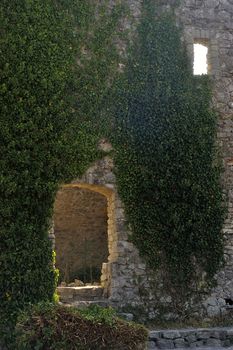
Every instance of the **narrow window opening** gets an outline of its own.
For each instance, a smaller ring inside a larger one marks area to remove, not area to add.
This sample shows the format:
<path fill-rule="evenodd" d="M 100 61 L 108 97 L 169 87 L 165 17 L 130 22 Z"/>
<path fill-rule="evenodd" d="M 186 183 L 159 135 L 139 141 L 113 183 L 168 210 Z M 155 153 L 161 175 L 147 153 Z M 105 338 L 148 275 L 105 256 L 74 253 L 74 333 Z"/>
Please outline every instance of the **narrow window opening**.
<path fill-rule="evenodd" d="M 194 75 L 204 75 L 208 74 L 208 59 L 207 61 L 208 53 L 208 46 L 200 43 L 195 43 L 194 46 L 194 60 L 193 71 Z"/>

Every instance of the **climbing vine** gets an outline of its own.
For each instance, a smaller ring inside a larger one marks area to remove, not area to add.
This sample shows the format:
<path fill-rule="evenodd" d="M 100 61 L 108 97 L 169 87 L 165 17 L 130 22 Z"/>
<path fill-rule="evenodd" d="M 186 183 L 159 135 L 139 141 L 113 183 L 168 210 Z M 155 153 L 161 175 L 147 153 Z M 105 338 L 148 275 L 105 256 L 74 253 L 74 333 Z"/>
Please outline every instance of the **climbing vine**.
<path fill-rule="evenodd" d="M 1 37 L 0 42 L 0 141 L 1 148 L 0 165 L 0 291 L 0 339 L 10 337 L 18 312 L 28 304 L 46 300 L 52 300 L 56 286 L 57 274 L 53 267 L 53 258 L 51 246 L 48 239 L 49 222 L 52 214 L 54 198 L 58 185 L 82 173 L 90 162 L 97 157 L 96 145 L 99 135 L 98 111 L 103 104 L 109 77 L 113 75 L 117 67 L 118 55 L 113 43 L 121 11 L 117 6 L 107 10 L 105 2 L 97 5 L 91 1 L 59 0 L 14 0 L 10 1 L 2 0 L 0 6 Z"/>
<path fill-rule="evenodd" d="M 142 16 L 134 43 L 129 52 L 129 57 L 125 65 L 125 71 L 117 82 L 113 93 L 115 104 L 114 114 L 115 118 L 115 133 L 113 140 L 116 149 L 115 156 L 116 170 L 119 192 L 125 204 L 126 213 L 132 232 L 131 238 L 150 267 L 155 270 L 162 269 L 178 294 L 182 291 L 189 293 L 192 288 L 197 288 L 210 282 L 223 261 L 223 236 L 221 232 L 224 216 L 222 189 L 220 183 L 221 169 L 216 144 L 216 114 L 210 109 L 211 97 L 211 85 L 208 76 L 193 77 L 191 65 L 181 39 L 181 33 L 172 14 L 158 11 L 154 1 L 149 0 L 142 3 Z"/>

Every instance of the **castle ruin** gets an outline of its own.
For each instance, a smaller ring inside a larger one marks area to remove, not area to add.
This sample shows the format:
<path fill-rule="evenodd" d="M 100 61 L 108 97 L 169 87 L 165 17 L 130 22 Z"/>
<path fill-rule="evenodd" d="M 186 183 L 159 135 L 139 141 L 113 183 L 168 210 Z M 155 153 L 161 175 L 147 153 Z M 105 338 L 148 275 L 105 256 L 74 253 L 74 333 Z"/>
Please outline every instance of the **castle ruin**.
<path fill-rule="evenodd" d="M 99 276 L 105 299 L 111 305 L 125 309 L 129 306 L 133 308 L 143 308 L 150 318 L 155 318 L 160 312 L 162 304 L 166 311 L 173 302 L 171 296 L 165 294 L 159 278 L 159 272 L 156 277 L 151 275 L 134 245 L 129 240 L 129 230 L 124 213 L 124 207 L 117 192 L 113 160 L 107 155 L 92 165 L 81 179 L 75 179 L 59 191 L 55 211 L 59 212 L 61 228 L 55 228 L 55 236 L 71 224 L 71 216 L 75 216 L 70 203 L 76 203 L 79 213 L 83 204 L 83 224 L 88 231 L 85 221 L 84 216 L 93 213 L 93 225 L 88 234 L 91 242 L 91 234 L 97 232 L 90 244 L 94 244 L 90 252 L 84 247 L 88 255 L 95 253 L 99 254 L 100 260 L 94 256 L 92 260 L 84 262 L 89 270 L 90 265 L 99 267 Z M 218 127 L 218 140 L 224 164 L 223 186 L 228 205 L 228 213 L 223 230 L 223 234 L 225 238 L 225 266 L 216 276 L 217 285 L 213 288 L 211 293 L 197 303 L 196 310 L 204 317 L 212 317 L 226 311 L 229 305 L 233 305 L 233 0 L 181 0 L 176 12 L 177 20 L 183 27 L 184 40 L 191 60 L 194 61 L 194 45 L 198 43 L 208 47 L 208 72 L 213 82 L 213 105 L 219 114 Z M 70 287 L 60 287 L 60 293 L 66 302 L 71 302 L 75 296 L 74 290 Z M 128 0 L 132 12 L 136 19 L 140 16 L 140 0 Z M 58 238 L 61 249 L 68 244 L 62 234 Z M 161 6 L 170 7 L 175 1 L 163 0 Z M 78 236 L 74 233 L 71 237 L 71 243 L 72 248 L 77 244 L 76 240 Z M 65 196 L 70 208 L 69 213 L 62 203 Z M 107 150 L 111 147 L 106 143 L 100 146 Z M 74 258 L 70 257 L 73 265 L 79 263 Z M 60 260 L 62 259 L 60 252 L 57 252 Z M 97 229 L 100 224 L 102 229 Z M 82 264 L 77 269 L 83 268 Z"/>

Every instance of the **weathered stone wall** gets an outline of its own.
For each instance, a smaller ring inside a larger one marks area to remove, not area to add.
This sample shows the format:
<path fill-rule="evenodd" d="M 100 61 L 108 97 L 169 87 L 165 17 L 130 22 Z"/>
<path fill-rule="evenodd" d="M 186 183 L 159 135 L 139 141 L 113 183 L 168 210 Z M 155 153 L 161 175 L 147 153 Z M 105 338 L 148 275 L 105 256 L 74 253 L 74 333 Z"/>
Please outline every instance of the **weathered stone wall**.
<path fill-rule="evenodd" d="M 220 312 L 225 312 L 227 302 L 233 299 L 233 0 L 181 0 L 179 7 L 176 11 L 177 21 L 183 25 L 185 42 L 191 59 L 193 58 L 193 42 L 208 42 L 209 51 L 208 60 L 210 74 L 212 78 L 214 91 L 213 104 L 219 113 L 218 126 L 218 141 L 221 149 L 224 168 L 223 183 L 228 205 L 228 214 L 223 231 L 226 238 L 225 254 L 226 260 L 226 265 L 217 275 L 217 287 L 213 289 L 211 294 L 204 301 L 198 300 L 193 301 L 193 306 L 199 316 L 213 316 Z M 113 163 L 110 157 L 105 157 L 104 159 L 95 163 L 82 178 L 74 180 L 72 184 L 79 187 L 90 188 L 106 195 L 108 203 L 108 245 L 109 253 L 108 262 L 103 265 L 101 281 L 109 301 L 114 306 L 137 309 L 140 314 L 144 311 L 151 319 L 159 315 L 169 318 L 174 317 L 175 312 L 174 301 L 171 295 L 165 293 L 160 272 L 155 275 L 150 272 L 140 258 L 138 251 L 129 240 L 129 231 L 124 213 L 124 208 L 117 192 L 115 177 L 113 171 Z M 140 0 L 127 0 L 133 14 L 137 20 L 140 16 Z M 175 0 L 161 0 L 163 7 L 168 7 L 173 4 Z M 102 148 L 109 150 L 104 143 Z M 190 305 L 186 305 L 187 309 L 190 310 Z"/>
<path fill-rule="evenodd" d="M 193 41 L 206 38 L 209 46 L 209 73 L 212 77 L 214 92 L 213 104 L 219 114 L 218 127 L 218 139 L 222 154 L 225 172 L 223 178 L 224 188 L 228 204 L 228 216 L 226 220 L 223 232 L 226 238 L 225 254 L 226 262 L 225 268 L 218 274 L 217 279 L 218 286 L 214 289 L 210 298 L 208 298 L 204 304 L 207 310 L 207 314 L 210 316 L 217 314 L 222 307 L 224 312 L 226 303 L 226 299 L 233 299 L 233 0 L 183 0 L 177 13 L 178 18 L 182 23 L 184 27 L 184 34 L 188 48 L 191 54 L 192 45 Z"/>
<path fill-rule="evenodd" d="M 232 333 L 233 335 L 233 327 L 224 327 L 220 328 L 216 327 L 217 328 L 200 328 L 168 330 L 162 330 L 150 331 L 149 336 L 148 349 L 151 350 L 158 349 L 195 348 L 201 348 L 206 347 L 209 349 L 224 347 L 228 347 L 233 344 Z"/>
<path fill-rule="evenodd" d="M 107 198 L 101 194 L 85 189 L 81 189 L 77 187 L 64 187 L 57 193 L 54 209 L 54 228 L 55 238 L 56 266 L 60 269 L 61 279 L 71 283 L 75 279 L 81 279 L 85 282 L 89 282 L 98 281 L 98 271 L 101 272 L 103 262 L 107 262 L 108 256 L 107 221 Z"/>
<path fill-rule="evenodd" d="M 178 22 L 182 24 L 183 28 L 184 37 L 191 60 L 193 60 L 193 46 L 194 42 L 201 42 L 205 41 L 208 45 L 208 70 L 213 82 L 213 105 L 219 114 L 218 125 L 218 142 L 220 146 L 224 166 L 223 183 L 227 201 L 228 209 L 228 215 L 224 226 L 223 233 L 226 239 L 225 251 L 226 265 L 216 276 L 217 282 L 217 286 L 212 292 L 210 296 L 200 305 L 196 309 L 199 315 L 212 317 L 220 312 L 225 312 L 226 307 L 229 300 L 233 300 L 233 0 L 181 0 L 180 5 L 176 12 Z M 171 309 L 175 306 L 170 295 L 166 295 L 161 281 L 159 273 L 155 277 L 148 271 L 144 270 L 144 264 L 138 259 L 137 252 L 130 244 L 125 242 L 125 249 L 130 252 L 130 256 L 121 268 L 127 275 L 129 279 L 127 282 L 127 277 L 121 279 L 122 286 L 121 293 L 125 293 L 124 302 L 128 300 L 131 305 L 143 305 L 150 317 L 156 317 L 160 311 L 162 304 L 163 313 L 166 308 Z M 175 3 L 173 0 L 164 0 L 160 2 L 163 7 L 168 8 Z M 134 0 L 135 8 L 134 15 L 138 18 L 138 9 L 141 1 Z M 170 312 L 166 317 L 171 318 L 175 315 Z M 130 279 L 132 287 L 128 286 Z M 132 8 L 132 0 L 130 3 Z M 194 304 L 198 304 L 196 300 Z"/>

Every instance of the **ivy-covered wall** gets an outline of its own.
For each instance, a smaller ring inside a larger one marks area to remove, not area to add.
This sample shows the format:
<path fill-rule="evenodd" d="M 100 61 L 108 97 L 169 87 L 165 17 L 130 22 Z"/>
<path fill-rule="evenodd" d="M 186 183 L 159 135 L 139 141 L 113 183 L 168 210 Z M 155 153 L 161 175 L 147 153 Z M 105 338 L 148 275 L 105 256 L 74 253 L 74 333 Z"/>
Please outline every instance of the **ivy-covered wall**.
<path fill-rule="evenodd" d="M 220 1 L 220 7 L 207 1 L 198 4 L 194 1 L 180 1 L 175 13 L 177 21 L 183 26 L 183 37 L 191 61 L 192 56 L 193 42 L 197 40 L 206 40 L 209 44 L 209 58 L 211 87 L 213 92 L 213 107 L 216 108 L 217 122 L 217 143 L 220 148 L 220 159 L 223 160 L 224 170 L 221 176 L 221 182 L 223 186 L 227 207 L 228 215 L 223 226 L 223 230 L 220 235 L 221 220 L 211 227 L 220 234 L 218 238 L 220 244 L 213 248 L 214 254 L 218 254 L 218 248 L 221 256 L 221 242 L 224 238 L 224 248 L 225 268 L 217 264 L 222 260 L 216 260 L 217 265 L 220 270 L 216 277 L 217 286 L 203 294 L 199 294 L 198 287 L 189 302 L 182 298 L 176 301 L 171 293 L 167 293 L 162 282 L 163 273 L 158 270 L 156 275 L 145 266 L 145 259 L 139 258 L 139 252 L 132 242 L 135 238 L 129 239 L 126 233 L 129 226 L 124 214 L 129 208 L 130 196 L 135 195 L 131 190 L 130 176 L 125 197 L 121 196 L 126 203 L 124 212 L 116 210 L 117 221 L 116 222 L 117 232 L 119 236 L 117 247 L 120 253 L 110 268 L 113 281 L 111 291 L 110 301 L 114 304 L 120 306 L 141 307 L 140 312 L 145 311 L 149 317 L 156 317 L 160 315 L 173 318 L 182 308 L 185 316 L 189 313 L 193 313 L 197 310 L 199 315 L 211 317 L 225 311 L 227 300 L 233 298 L 232 273 L 232 224 L 233 220 L 232 215 L 232 115 L 231 107 L 232 89 L 232 62 L 229 58 L 231 54 L 230 46 L 232 41 L 231 24 L 233 10 L 230 2 Z M 126 147 L 131 141 L 127 135 L 121 149 L 121 156 L 125 154 L 125 160 L 129 165 L 127 169 L 135 180 L 135 168 Z M 162 1 L 163 10 L 170 8 L 172 1 Z M 143 88 L 137 90 L 138 86 L 133 83 L 131 87 L 135 93 L 144 92 Z M 134 1 L 135 15 L 138 20 L 138 1 Z M 211 232 L 206 231 L 209 242 L 213 243 Z M 122 93 L 122 106 L 124 106 L 126 94 Z M 137 185 L 141 192 L 140 184 L 145 184 L 141 180 Z M 207 175 L 197 171 L 198 176 Z M 172 292 L 174 280 L 169 287 Z M 140 72 L 135 64 L 135 72 Z M 146 97 L 145 95 L 141 103 L 145 103 Z M 164 154 L 163 162 L 166 162 L 166 154 Z M 202 107 L 207 108 L 206 100 Z M 207 269 L 214 266 L 206 264 Z M 144 153 L 139 146 L 138 152 Z M 136 75 L 132 74 L 132 83 Z M 147 207 L 141 208 L 147 213 Z M 148 247 L 148 250 L 153 249 L 153 245 Z M 131 230 L 130 234 L 134 228 L 131 222 Z M 140 123 L 140 112 L 137 117 Z M 167 282 L 171 281 L 168 274 Z M 127 121 L 123 119 L 122 126 Z M 209 160 L 207 156 L 205 167 Z M 145 222 L 139 222 L 140 227 Z M 173 164 L 167 164 L 169 168 Z M 202 253 L 206 253 L 204 247 Z M 204 285 L 200 282 L 199 287 Z M 169 38 L 165 39 L 169 43 Z M 129 220 L 129 210 L 127 216 Z M 185 252 L 181 251 L 181 255 Z"/>
<path fill-rule="evenodd" d="M 227 299 L 233 299 L 232 272 L 232 264 L 233 260 L 232 251 L 232 230 L 233 226 L 232 205 L 232 184 L 233 180 L 232 171 L 232 73 L 232 53 L 230 48 L 232 41 L 232 30 L 231 25 L 233 10 L 232 4 L 228 1 L 219 1 L 218 5 L 214 2 L 205 1 L 198 3 L 195 1 L 180 1 L 179 6 L 175 12 L 177 21 L 183 26 L 183 35 L 190 59 L 191 60 L 193 56 L 193 45 L 194 41 L 201 41 L 205 40 L 208 44 L 209 50 L 208 58 L 210 79 L 212 84 L 213 96 L 213 106 L 217 112 L 217 142 L 220 147 L 220 156 L 223 161 L 224 169 L 221 180 L 223 187 L 228 210 L 228 214 L 221 234 L 224 239 L 224 251 L 225 265 L 215 277 L 217 286 L 207 293 L 202 301 L 202 296 L 197 292 L 196 297 L 192 298 L 190 304 L 185 304 L 184 299 L 181 307 L 185 306 L 187 312 L 191 311 L 190 305 L 197 303 L 192 312 L 196 309 L 200 314 L 212 316 L 225 311 Z M 171 295 L 165 293 L 164 287 L 161 281 L 162 275 L 158 274 L 153 283 L 152 273 L 148 271 L 149 279 L 150 282 L 143 280 L 142 274 L 138 274 L 139 270 L 139 264 L 135 264 L 135 259 L 132 257 L 132 264 L 135 269 L 135 293 L 141 297 L 142 304 L 150 305 L 148 309 L 151 317 L 155 317 L 160 311 L 164 316 L 168 310 L 173 311 L 168 313 L 172 318 L 180 306 L 173 299 Z M 128 169 L 134 179 L 136 169 L 131 164 L 131 158 L 127 154 L 127 146 L 131 141 L 127 136 L 121 151 L 125 153 L 125 160 L 128 159 L 129 165 Z M 172 1 L 161 1 L 163 10 L 171 9 Z M 132 83 L 135 96 L 139 91 L 144 92 L 143 87 L 141 88 Z M 128 190 L 125 198 L 128 205 L 127 198 L 136 194 Z M 154 294 L 149 293 L 152 281 Z M 140 124 L 140 109 L 135 111 L 138 116 Z M 131 121 L 123 120 L 122 125 L 127 122 L 129 126 Z M 124 107 L 124 94 L 122 94 L 122 104 Z M 143 150 L 139 147 L 138 152 L 142 154 Z M 131 188 L 130 178 L 127 188 Z M 148 246 L 148 250 L 153 249 L 154 246 Z M 146 95 L 141 103 L 145 103 Z M 208 232 L 209 236 L 211 241 L 211 232 Z M 144 207 L 145 213 L 149 208 Z M 132 80 L 136 77 L 132 73 Z M 171 290 L 174 283 L 170 283 Z M 135 65 L 135 73 L 138 69 Z M 166 161 L 166 153 L 163 160 Z M 140 188 L 139 183 L 136 188 Z M 143 223 L 139 222 L 139 227 Z M 145 246 L 147 242 L 142 242 Z M 166 69 L 170 70 L 169 65 Z M 156 246 L 160 243 L 155 242 Z"/>
<path fill-rule="evenodd" d="M 1 321 L 14 320 L 18 310 L 28 303 L 53 297 L 55 276 L 51 264 L 52 256 L 47 234 L 53 201 L 58 184 L 83 173 L 90 162 L 99 155 L 95 147 L 99 133 L 98 122 L 101 108 L 106 107 L 106 93 L 112 81 L 109 77 L 115 76 L 118 60 L 113 42 L 114 30 L 118 25 L 119 11 L 114 12 L 110 22 L 100 9 L 95 29 L 91 30 L 90 13 L 84 2 L 68 1 L 74 15 L 68 18 L 62 10 L 68 2 L 61 0 L 53 7 L 50 1 L 44 2 L 25 0 L 23 8 L 17 1 L 1 1 L 0 16 L 3 26 L 0 31 L 10 34 L 1 39 L 0 63 L 2 72 L 1 89 L 1 115 L 8 118 L 1 118 L 1 163 L 0 192 L 3 199 L 0 209 L 1 228 L 0 235 L 0 293 Z M 135 229 L 134 224 L 128 225 L 131 212 L 130 203 L 134 203 L 140 217 L 143 210 L 148 218 L 149 209 L 146 204 L 146 198 L 142 197 L 144 205 L 140 207 L 135 201 L 135 189 L 131 190 L 130 176 L 128 190 L 122 197 L 125 203 L 125 209 L 118 195 L 112 161 L 108 159 L 98 163 L 106 172 L 101 184 L 109 194 L 109 201 L 112 212 L 111 219 L 112 234 L 109 243 L 110 258 L 102 277 L 108 287 L 109 302 L 117 306 L 139 308 L 140 313 L 144 312 L 152 318 L 161 315 L 173 318 L 184 307 L 185 312 L 198 310 L 200 314 L 212 316 L 225 309 L 226 299 L 233 299 L 233 248 L 233 148 L 232 99 L 233 93 L 232 68 L 232 51 L 233 37 L 232 28 L 233 6 L 230 0 L 209 1 L 181 0 L 175 13 L 177 19 L 183 26 L 184 38 L 190 53 L 194 39 L 208 39 L 211 45 L 213 101 L 218 113 L 218 139 L 224 161 L 224 172 L 222 179 L 228 204 L 228 216 L 224 226 L 226 267 L 217 274 L 217 284 L 201 306 L 198 292 L 189 304 L 181 305 L 183 299 L 177 302 L 171 293 L 165 291 L 162 281 L 165 271 L 150 269 L 145 265 L 147 250 L 153 253 L 154 246 L 168 242 L 147 241 L 130 236 Z M 138 87 L 134 82 L 134 72 L 140 75 L 144 74 L 136 65 L 132 71 L 132 86 L 137 100 L 143 95 L 142 104 L 146 102 L 147 97 L 153 97 L 154 89 L 161 91 L 162 81 L 158 79 L 147 95 L 143 86 Z M 221 255 L 221 236 L 215 235 L 215 241 L 211 241 L 211 232 L 206 231 L 207 238 L 198 257 L 209 271 L 213 266 L 205 265 L 208 260 L 201 260 L 205 244 L 217 243 L 212 249 L 216 257 L 215 267 L 219 266 Z M 155 174 L 143 170 L 129 165 L 126 171 L 140 182 L 137 188 L 144 194 L 143 186 Z M 82 179 L 83 183 L 99 186 L 98 172 L 94 165 Z M 136 20 L 141 17 L 140 9 L 141 0 L 127 1 Z M 125 41 L 117 41 L 122 57 L 118 71 L 124 72 Z M 167 152 L 160 152 L 163 157 L 160 164 L 155 163 L 156 171 L 161 171 L 160 166 L 167 163 L 169 168 L 173 160 L 166 159 Z M 204 170 L 211 168 L 213 155 L 210 147 L 205 162 L 202 158 Z M 67 25 L 71 18 L 77 20 L 76 25 L 84 30 L 79 32 L 80 36 Z M 126 135 L 126 143 L 122 142 L 121 155 L 128 154 L 125 145 L 135 141 Z M 208 119 L 210 115 L 205 95 L 199 95 Z M 182 71 L 180 76 L 174 75 L 173 83 L 182 88 Z M 165 9 L 178 1 L 158 1 Z M 186 256 L 189 266 L 195 261 L 190 250 Z M 139 239 L 143 246 L 144 258 L 139 256 L 138 243 Z M 68 55 L 75 40 L 78 49 L 72 55 Z M 172 139 L 173 131 L 170 127 L 165 144 L 169 148 L 168 138 Z M 154 141 L 163 140 L 162 135 L 157 129 Z M 221 195 L 214 177 L 212 184 L 216 186 L 219 203 Z M 176 102 L 183 103 L 173 95 L 174 112 L 177 108 Z M 167 84 L 165 98 L 169 98 L 171 85 Z M 203 175 L 206 183 L 206 172 L 202 174 L 194 169 L 197 177 Z M 143 149 L 137 144 L 137 152 L 143 156 Z M 215 225 L 217 234 L 221 223 L 221 218 Z M 148 81 L 153 84 L 154 77 L 150 80 L 151 72 L 147 72 Z M 139 227 L 147 226 L 148 222 L 139 221 Z M 140 122 L 140 108 L 134 110 Z M 176 244 L 176 255 L 179 259 L 179 245 Z M 174 261 L 175 268 L 179 267 L 180 259 Z M 183 157 L 184 162 L 189 167 L 189 158 Z M 128 17 L 123 25 L 128 26 L 131 21 Z M 131 162 L 135 155 L 131 153 L 127 160 Z M 169 37 L 164 36 L 164 45 L 169 42 Z M 78 70 L 68 70 L 74 63 Z M 22 274 L 22 268 L 25 264 L 27 273 Z M 159 70 L 159 65 L 165 62 L 155 63 L 155 68 Z M 154 195 L 153 187 L 146 195 Z M 167 104 L 160 104 L 162 95 L 157 99 L 161 107 Z M 175 217 L 173 223 L 182 223 Z M 173 245 L 169 246 L 171 258 Z M 174 279 L 169 287 L 172 292 Z M 169 72 L 177 72 L 174 66 Z M 210 221 L 214 213 L 206 217 Z M 201 237 L 194 232 L 197 241 Z M 72 6 L 80 4 L 79 10 Z M 171 32 L 170 21 L 167 33 Z M 190 91 L 188 86 L 188 96 L 191 100 Z M 171 149 L 176 150 L 176 142 Z M 174 213 L 170 205 L 171 217 Z M 180 175 L 178 167 L 175 172 Z M 183 58 L 185 66 L 188 62 Z M 171 281 L 168 274 L 167 282 Z M 160 57 L 166 57 L 166 52 Z M 189 108 L 189 102 L 184 108 Z M 75 120 L 81 122 L 72 124 Z M 120 179 L 118 175 L 118 189 Z M 148 150 L 153 153 L 153 148 Z"/>
<path fill-rule="evenodd" d="M 100 122 L 98 118 L 100 107 L 104 105 L 104 98 L 110 79 L 117 71 L 118 55 L 114 42 L 121 14 L 117 5 L 110 10 L 104 2 L 97 4 L 91 1 L 61 0 L 52 1 L 28 0 L 18 0 L 10 1 L 3 0 L 0 4 L 0 21 L 1 25 L 0 52 L 0 140 L 1 147 L 0 164 L 0 298 L 0 336 L 10 338 L 18 312 L 28 304 L 46 300 L 53 300 L 56 285 L 57 273 L 53 266 L 54 257 L 48 235 L 54 199 L 58 186 L 84 171 L 91 161 L 99 156 L 96 146 L 99 136 L 99 128 Z"/>
<path fill-rule="evenodd" d="M 184 37 L 189 51 L 192 47 L 193 41 L 207 40 L 209 51 L 209 55 L 210 75 L 212 80 L 213 104 L 218 114 L 217 131 L 217 139 L 220 147 L 221 157 L 223 161 L 224 171 L 222 179 L 227 206 L 227 216 L 223 227 L 225 267 L 216 275 L 216 282 L 217 286 L 212 291 L 211 296 L 205 300 L 204 305 L 209 316 L 213 316 L 219 313 L 220 308 L 224 313 L 227 299 L 233 300 L 233 256 L 232 252 L 233 242 L 233 181 L 233 169 L 232 165 L 233 145 L 233 111 L 232 107 L 233 89 L 233 55 L 232 49 L 233 39 L 232 25 L 233 13 L 233 5 L 231 1 L 220 0 L 211 2 L 206 0 L 200 2 L 184 0 L 180 2 L 180 6 L 177 12 L 177 17 L 183 26 Z"/>
<path fill-rule="evenodd" d="M 137 36 L 130 53 L 122 79 L 118 81 L 115 95 L 116 107 L 114 111 L 116 128 L 115 149 L 115 165 L 119 192 L 125 204 L 126 214 L 132 228 L 132 239 L 150 268 L 163 270 L 172 287 L 184 301 L 193 288 L 196 292 L 198 283 L 208 283 L 220 266 L 223 255 L 221 230 L 224 216 L 222 189 L 220 185 L 220 169 L 216 146 L 216 114 L 210 110 L 210 83 L 206 77 L 194 77 L 188 57 L 180 39 L 180 33 L 171 14 L 161 14 L 161 9 L 150 0 L 142 4 L 142 18 L 138 27 Z M 163 281 L 164 289 L 169 288 L 165 281 Z"/>

